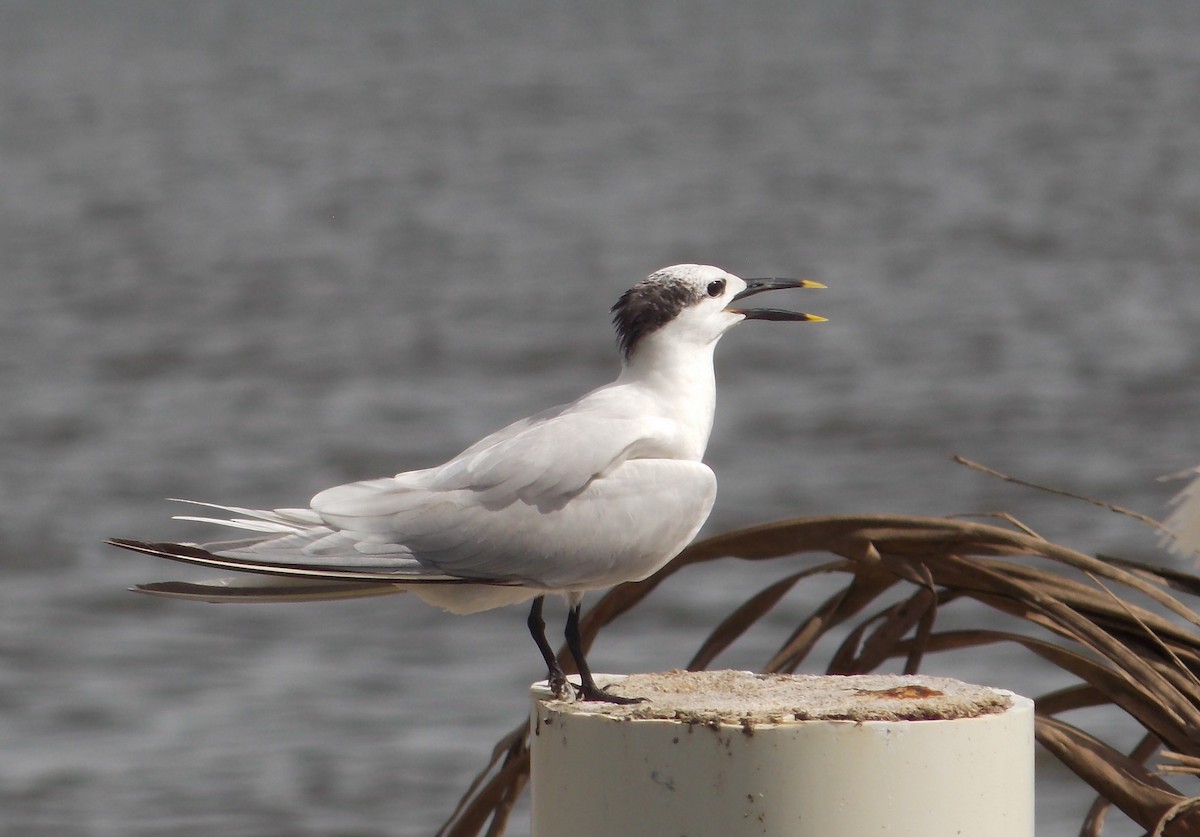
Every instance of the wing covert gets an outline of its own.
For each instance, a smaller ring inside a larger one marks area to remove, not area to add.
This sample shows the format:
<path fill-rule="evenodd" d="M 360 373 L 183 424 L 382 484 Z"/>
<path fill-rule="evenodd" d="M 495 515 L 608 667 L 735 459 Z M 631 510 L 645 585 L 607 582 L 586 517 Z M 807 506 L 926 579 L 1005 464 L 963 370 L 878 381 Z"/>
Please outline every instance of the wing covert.
<path fill-rule="evenodd" d="M 652 455 L 659 446 L 655 441 L 664 429 L 662 420 L 642 418 L 637 420 L 568 412 L 549 418 L 485 447 L 477 445 L 439 469 L 432 482 L 432 488 L 445 491 L 465 489 L 481 493 L 481 501 L 490 508 L 501 508 L 518 501 L 547 510 L 558 508 L 585 488 L 594 479 L 610 472 L 627 460 Z"/>

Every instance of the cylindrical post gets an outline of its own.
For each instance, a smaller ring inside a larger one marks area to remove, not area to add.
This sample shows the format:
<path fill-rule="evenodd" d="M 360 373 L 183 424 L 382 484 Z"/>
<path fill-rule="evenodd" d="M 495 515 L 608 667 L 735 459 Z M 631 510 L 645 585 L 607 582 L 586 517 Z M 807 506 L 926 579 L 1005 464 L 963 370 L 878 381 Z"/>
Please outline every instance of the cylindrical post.
<path fill-rule="evenodd" d="M 874 675 L 850 676 L 791 676 L 722 671 L 596 677 L 618 694 L 648 699 L 632 706 L 554 700 L 543 683 L 533 685 L 531 776 L 533 837 L 608 837 L 612 835 L 668 837 L 857 837 L 884 833 L 896 837 L 1033 837 L 1033 702 L 1010 693 L 937 677 Z"/>

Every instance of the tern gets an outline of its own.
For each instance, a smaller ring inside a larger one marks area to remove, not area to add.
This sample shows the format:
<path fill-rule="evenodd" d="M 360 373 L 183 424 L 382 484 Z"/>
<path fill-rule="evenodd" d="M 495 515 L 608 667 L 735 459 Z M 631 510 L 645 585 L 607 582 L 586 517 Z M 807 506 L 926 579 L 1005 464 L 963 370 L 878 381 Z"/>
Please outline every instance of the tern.
<path fill-rule="evenodd" d="M 110 539 L 112 545 L 164 558 L 252 575 L 205 582 L 170 582 L 139 585 L 134 590 L 161 596 L 211 602 L 292 602 L 339 599 L 405 592 L 453 613 L 466 614 L 533 600 L 526 624 L 547 666 L 549 685 L 556 696 L 621 703 L 633 702 L 598 688 L 582 651 L 579 622 L 584 593 L 648 577 L 683 550 L 706 522 L 716 497 L 716 477 L 702 461 L 713 423 L 715 403 L 714 347 L 725 331 L 746 320 L 823 322 L 824 317 L 782 309 L 740 307 L 742 299 L 771 290 L 826 287 L 810 280 L 772 278 L 744 280 L 712 265 L 677 265 L 654 272 L 622 295 L 611 310 L 623 362 L 618 378 L 569 404 L 542 411 L 489 435 L 440 466 L 334 487 L 316 494 L 307 508 L 259 510 L 204 503 L 226 517 L 178 517 L 252 532 L 244 539 L 201 544 Z M 579 675 L 579 685 L 571 684 L 546 637 L 542 609 L 545 594 L 561 594 L 569 604 L 564 636 Z"/>

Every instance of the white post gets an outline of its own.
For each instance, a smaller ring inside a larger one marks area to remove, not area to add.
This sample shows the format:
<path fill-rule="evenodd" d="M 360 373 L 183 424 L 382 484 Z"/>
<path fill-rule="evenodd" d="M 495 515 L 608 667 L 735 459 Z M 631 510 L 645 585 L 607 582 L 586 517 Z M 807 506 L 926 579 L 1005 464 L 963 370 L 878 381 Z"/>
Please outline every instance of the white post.
<path fill-rule="evenodd" d="M 918 676 L 790 676 L 721 671 L 596 677 L 618 694 L 648 698 L 630 706 L 553 700 L 543 681 L 532 688 L 532 832 L 535 837 L 749 837 L 858 837 L 880 834 L 902 837 L 1033 837 L 1033 704 L 1030 699 L 945 678 Z"/>

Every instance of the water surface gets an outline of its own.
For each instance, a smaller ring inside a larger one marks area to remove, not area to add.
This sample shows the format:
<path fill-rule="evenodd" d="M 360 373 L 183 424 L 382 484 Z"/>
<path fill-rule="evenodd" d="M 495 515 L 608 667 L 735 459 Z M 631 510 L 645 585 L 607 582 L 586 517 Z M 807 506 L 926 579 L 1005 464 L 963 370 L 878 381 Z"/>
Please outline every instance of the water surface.
<path fill-rule="evenodd" d="M 727 337 L 718 351 L 719 412 L 708 456 L 722 487 L 707 533 L 796 514 L 1012 512 L 1046 535 L 1077 547 L 1164 561 L 1150 533 L 1115 515 L 1019 489 L 949 463 L 953 451 L 1019 475 L 1159 514 L 1172 490 L 1155 477 L 1200 461 L 1200 293 L 1200 6 L 1189 2 L 952 3 L 591 4 L 146 3 L 125 0 L 102 5 L 6 3 L 0 10 L 0 308 L 3 312 L 0 640 L 0 825 L 12 835 L 430 834 L 501 735 L 518 721 L 539 662 L 516 609 L 457 620 L 404 598 L 295 607 L 218 608 L 132 597 L 127 585 L 188 572 L 101 547 L 103 537 L 201 538 L 201 529 L 169 521 L 172 495 L 254 506 L 298 505 L 324 486 L 435 464 L 499 425 L 609 380 L 617 369 L 606 309 L 630 283 L 664 264 L 708 261 L 744 275 L 805 275 L 830 286 L 795 298 L 831 322 L 818 326 L 750 324 Z M 599 670 L 650 670 L 684 664 L 704 629 L 783 570 L 725 565 L 683 575 L 600 640 L 592 657 Z M 1009 658 L 930 660 L 931 670 L 1036 693 L 1055 681 L 1015 651 Z M 1073 834 L 1089 798 L 1047 765 L 1041 773 L 1039 834 Z M 752 668 L 825 591 L 817 586 L 792 595 L 771 625 L 719 663 Z"/>

